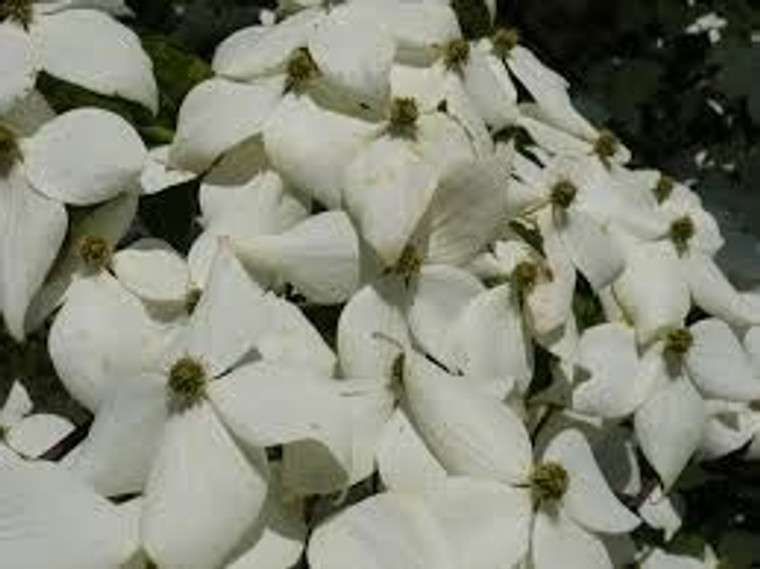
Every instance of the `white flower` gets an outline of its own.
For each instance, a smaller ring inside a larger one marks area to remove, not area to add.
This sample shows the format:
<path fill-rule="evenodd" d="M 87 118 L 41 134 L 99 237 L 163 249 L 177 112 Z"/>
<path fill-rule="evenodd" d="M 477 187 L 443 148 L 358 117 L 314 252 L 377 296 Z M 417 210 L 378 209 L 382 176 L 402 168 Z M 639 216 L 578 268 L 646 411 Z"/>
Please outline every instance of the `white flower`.
<path fill-rule="evenodd" d="M 350 463 L 351 445 L 348 410 L 335 384 L 327 381 L 305 361 L 317 362 L 323 356 L 301 344 L 307 336 L 294 330 L 277 330 L 290 318 L 286 309 L 262 294 L 227 250 L 221 248 L 207 288 L 192 316 L 157 357 L 152 367 L 144 366 L 140 375 L 99 378 L 102 395 L 91 432 L 70 463 L 70 467 L 90 480 L 102 493 L 112 496 L 146 489 L 140 539 L 150 559 L 164 567 L 215 567 L 232 552 L 261 511 L 266 494 L 268 473 L 262 448 L 287 443 L 308 443 L 309 458 L 299 467 L 308 469 L 320 450 L 341 465 Z M 274 360 L 245 363 L 254 348 Z M 327 477 L 327 463 L 322 457 L 320 474 Z M 61 343 L 61 328 L 52 334 L 55 342 Z M 294 353 L 282 348 L 291 341 Z"/>
<path fill-rule="evenodd" d="M 626 267 L 622 252 L 613 239 L 609 230 L 616 220 L 625 216 L 628 209 L 625 198 L 606 185 L 607 179 L 603 167 L 593 158 L 580 158 L 571 160 L 559 158 L 551 160 L 543 170 L 529 159 L 515 160 L 515 176 L 537 192 L 535 211 L 536 223 L 542 235 L 547 241 L 555 239 L 567 256 L 597 292 L 615 280 Z"/>
<path fill-rule="evenodd" d="M 461 477 L 427 479 L 422 484 L 373 497 L 347 510 L 317 528 L 309 545 L 309 561 L 317 568 L 356 566 L 405 567 L 410 563 L 445 562 L 444 566 L 463 567 L 486 567 L 513 566 L 529 556 L 538 569 L 551 567 L 559 560 L 582 567 L 613 567 L 602 541 L 592 531 L 627 532 L 638 524 L 638 520 L 618 503 L 607 488 L 581 435 L 574 431 L 564 431 L 544 453 L 544 462 L 538 465 L 531 476 L 511 484 L 490 479 Z M 420 482 L 419 472 L 411 468 L 408 473 Z M 361 531 L 366 527 L 374 531 Z"/>
<path fill-rule="evenodd" d="M 460 32 L 454 12 L 446 3 L 411 3 L 400 0 L 386 1 L 351 1 L 342 6 L 323 8 L 313 5 L 273 26 L 255 26 L 238 31 L 218 47 L 213 64 L 216 74 L 239 80 L 249 80 L 282 68 L 291 54 L 300 48 L 306 48 L 332 88 L 336 88 L 367 105 L 376 106 L 387 95 L 388 69 L 395 56 L 418 60 L 434 53 L 435 46 L 459 36 Z"/>
<path fill-rule="evenodd" d="M 201 224 L 205 229 L 192 245 L 188 258 L 194 280 L 202 284 L 206 278 L 220 238 L 231 244 L 246 267 L 263 287 L 279 289 L 287 282 L 311 302 L 334 303 L 346 300 L 358 286 L 360 270 L 359 242 L 355 229 L 343 211 L 325 212 L 310 217 L 308 201 L 293 192 L 272 169 L 261 169 L 252 157 L 261 156 L 261 146 L 256 143 L 250 143 L 227 155 L 205 178 L 200 188 Z"/>
<path fill-rule="evenodd" d="M 583 355 L 581 359 L 587 367 L 591 377 L 576 388 L 573 401 L 578 410 L 607 417 L 621 417 L 633 412 L 635 429 L 642 451 L 658 473 L 665 488 L 669 488 L 701 443 L 707 419 L 706 398 L 717 398 L 740 402 L 757 400 L 760 395 L 760 383 L 739 340 L 725 323 L 715 318 L 697 322 L 688 328 L 673 329 L 639 358 L 633 331 L 620 324 L 607 324 L 588 330 L 581 342 Z"/>
<path fill-rule="evenodd" d="M 4 444 L 24 458 L 36 458 L 43 454 L 63 439 L 75 429 L 74 425 L 66 419 L 57 415 L 42 413 L 32 414 L 32 402 L 24 386 L 18 381 L 14 381 L 6 400 L 0 411 L 0 446 Z"/>
<path fill-rule="evenodd" d="M 68 217 L 64 204 L 93 205 L 135 188 L 146 154 L 146 149 L 136 132 L 128 123 L 113 113 L 95 109 L 78 109 L 55 117 L 40 98 L 32 97 L 23 101 L 13 113 L 2 118 L 8 123 L 1 128 L 5 138 L 4 149 L 9 154 L 1 157 L 8 168 L 0 178 L 2 207 L 0 211 L 0 226 L 4 235 L 0 257 L 3 267 L 0 283 L 0 304 L 11 332 L 18 340 L 22 340 L 27 330 L 36 327 L 48 312 L 40 318 L 28 315 L 27 310 L 55 259 L 66 234 Z M 92 143 L 92 148 L 82 142 Z"/>
<path fill-rule="evenodd" d="M 171 166 L 200 173 L 204 171 L 222 154 L 236 145 L 261 133 L 264 124 L 281 102 L 287 103 L 295 94 L 313 98 L 323 106 L 351 114 L 376 113 L 386 111 L 389 88 L 388 72 L 396 54 L 397 44 L 426 45 L 440 37 L 459 33 L 454 13 L 447 6 L 398 4 L 396 15 L 408 13 L 408 31 L 399 26 L 395 17 L 386 25 L 389 15 L 387 3 L 355 2 L 327 10 L 305 9 L 280 23 L 270 26 L 255 26 L 238 31 L 219 46 L 212 65 L 218 76 L 195 87 L 183 104 L 178 121 L 177 135 L 169 151 L 168 161 Z M 301 135 L 309 129 L 301 125 Z"/>
<path fill-rule="evenodd" d="M 760 322 L 760 306 L 756 306 L 746 297 L 740 294 L 717 266 L 713 258 L 724 242 L 715 221 L 702 207 L 699 198 L 685 186 L 671 184 L 659 185 L 653 190 L 663 191 L 660 212 L 665 215 L 669 226 L 667 234 L 655 241 L 617 234 L 626 256 L 626 270 L 613 287 L 616 298 L 626 314 L 634 323 L 640 342 L 647 343 L 665 329 L 680 326 L 690 310 L 692 301 L 701 309 L 736 326 L 748 326 Z"/>
<path fill-rule="evenodd" d="M 485 283 L 510 283 L 520 300 L 524 319 L 536 341 L 560 357 L 574 359 L 571 338 L 566 338 L 570 343 L 563 346 L 556 333 L 564 327 L 565 334 L 572 334 L 573 320 L 572 303 L 576 282 L 576 270 L 566 253 L 555 232 L 546 232 L 542 245 L 544 257 L 527 244 L 514 235 L 509 235 L 492 245 L 492 251 L 478 258 L 471 268 Z M 569 352 L 563 348 L 570 348 Z"/>
<path fill-rule="evenodd" d="M 500 533 L 501 540 L 493 544 L 499 550 L 486 553 L 508 564 L 505 560 L 516 562 L 528 551 L 532 513 L 531 496 L 539 500 L 541 506 L 533 533 L 533 560 L 540 566 L 549 566 L 546 556 L 555 555 L 563 544 L 570 548 L 567 556 L 590 555 L 599 563 L 602 546 L 587 530 L 616 533 L 630 531 L 639 521 L 617 502 L 593 461 L 590 449 L 580 433 L 573 430 L 562 431 L 552 439 L 534 467 L 530 440 L 520 419 L 498 398 L 464 378 L 448 375 L 418 354 L 407 352 L 403 377 L 404 403 L 416 430 L 439 464 L 451 475 L 472 477 L 480 481 L 470 483 L 474 494 L 484 491 L 503 496 L 509 507 L 491 509 L 492 514 L 511 518 L 514 533 Z M 381 455 L 382 459 L 410 461 L 407 465 L 380 464 L 380 471 L 393 473 L 393 481 L 406 490 L 419 490 L 430 479 L 434 490 L 440 477 L 428 465 L 430 458 L 391 450 L 390 454 Z M 556 542 L 556 531 L 568 536 L 568 542 Z M 432 489 L 430 501 L 434 505 L 439 499 Z M 470 514 L 459 508 L 463 515 L 479 516 L 476 508 Z M 457 527 L 466 528 L 471 524 L 463 522 Z M 402 478 L 405 471 L 409 478 Z"/>
<path fill-rule="evenodd" d="M 158 95 L 156 83 L 152 73 L 152 63 L 142 48 L 138 36 L 128 28 L 103 12 L 87 8 L 105 8 L 120 12 L 120 2 L 105 3 L 97 2 L 36 2 L 32 0 L 14 0 L 8 3 L 7 18 L 0 25 L 0 49 L 4 54 L 2 69 L 3 81 L 0 90 L 0 113 L 4 112 L 30 91 L 34 86 L 38 72 L 42 71 L 100 94 L 117 96 L 140 103 L 155 113 L 158 107 Z"/>
<path fill-rule="evenodd" d="M 285 84 L 285 76 L 272 76 L 251 84 L 239 83 L 221 78 L 209 79 L 195 86 L 183 101 L 177 120 L 176 134 L 168 150 L 168 165 L 172 168 L 201 174 L 208 170 L 216 160 L 237 145 L 260 134 L 266 122 L 281 100 Z"/>
<path fill-rule="evenodd" d="M 525 109 L 517 121 L 518 126 L 525 130 L 538 148 L 548 153 L 552 156 L 564 156 L 577 158 L 593 156 L 602 162 L 606 167 L 615 164 L 626 164 L 631 158 L 631 153 L 610 130 L 597 130 L 591 127 L 591 132 L 584 128 L 582 134 L 566 130 L 565 124 L 568 119 L 564 116 L 556 117 L 547 113 L 540 107 Z"/>
<path fill-rule="evenodd" d="M 451 548 L 447 542 L 443 529 L 421 500 L 413 495 L 390 492 L 369 498 L 335 516 L 316 529 L 309 542 L 308 555 L 309 565 L 315 569 L 350 569 L 358 567 L 396 569 L 411 567 L 436 567 L 442 569 L 455 569 L 457 565 Z"/>
<path fill-rule="evenodd" d="M 4 528 L 0 541 L 0 558 L 20 569 L 37 569 L 54 566 L 61 569 L 120 569 L 136 551 L 137 545 L 127 519 L 120 514 L 117 508 L 60 466 L 55 464 L 22 460 L 10 451 L 0 446 L 0 476 L 3 482 L 0 486 L 0 524 Z"/>

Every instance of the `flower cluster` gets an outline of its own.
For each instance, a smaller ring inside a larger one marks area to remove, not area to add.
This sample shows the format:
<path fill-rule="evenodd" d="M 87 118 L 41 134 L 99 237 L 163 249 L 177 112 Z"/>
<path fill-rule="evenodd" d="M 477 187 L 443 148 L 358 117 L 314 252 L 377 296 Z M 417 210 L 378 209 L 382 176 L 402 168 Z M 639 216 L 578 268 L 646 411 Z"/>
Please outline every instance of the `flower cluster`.
<path fill-rule="evenodd" d="M 56 116 L 33 85 L 42 71 L 102 94 L 117 95 L 156 111 L 157 97 L 151 66 L 135 35 L 108 14 L 126 14 L 120 1 L 9 2 L 0 29 L 0 307 L 7 329 L 19 341 L 49 321 L 48 349 L 64 388 L 95 417 L 79 444 L 55 463 L 46 451 L 78 431 L 60 418 L 31 414 L 31 401 L 17 383 L 0 415 L 0 559 L 20 569 L 354 569 L 488 569 L 576 567 L 580 569 L 718 567 L 721 561 L 711 547 L 699 559 L 680 556 L 665 547 L 682 522 L 678 485 L 689 465 L 741 451 L 746 458 L 760 458 L 760 291 L 737 291 L 713 260 L 723 243 L 718 224 L 688 187 L 660 172 L 632 167 L 630 151 L 609 131 L 596 128 L 574 108 L 566 81 L 521 44 L 517 30 L 502 28 L 475 40 L 463 38 L 456 12 L 467 2 L 389 0 L 291 1 L 220 43 L 213 58 L 214 76 L 193 88 L 182 105 L 172 143 L 148 149 L 131 124 L 105 109 L 79 108 Z M 186 256 L 141 230 L 135 218 L 140 198 L 190 180 L 198 182 L 201 230 Z M 636 531 L 643 523 L 665 534 L 658 545 L 640 539 Z M 323 307 L 337 318 L 315 325 L 314 310 Z"/>

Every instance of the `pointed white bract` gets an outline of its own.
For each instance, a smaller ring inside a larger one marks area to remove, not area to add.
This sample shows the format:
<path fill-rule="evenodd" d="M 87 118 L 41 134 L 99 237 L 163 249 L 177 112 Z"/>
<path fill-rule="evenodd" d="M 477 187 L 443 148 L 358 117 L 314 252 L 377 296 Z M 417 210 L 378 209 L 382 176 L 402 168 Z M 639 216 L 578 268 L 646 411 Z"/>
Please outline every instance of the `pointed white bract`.
<path fill-rule="evenodd" d="M 26 314 L 32 299 L 41 286 L 56 257 L 65 237 L 68 220 L 64 205 L 39 193 L 33 189 L 21 171 L 13 170 L 7 179 L 0 179 L 0 228 L 3 236 L 0 242 L 0 311 L 3 315 L 9 332 L 20 342 L 26 335 Z"/>
<path fill-rule="evenodd" d="M 137 189 L 140 175 L 147 157 L 147 150 L 133 127 L 125 120 L 113 113 L 94 109 L 77 109 L 66 113 L 49 122 L 27 141 L 23 153 L 29 179 L 36 189 L 50 198 L 75 205 L 90 205 L 108 200 L 123 192 Z"/>
<path fill-rule="evenodd" d="M 31 26 L 30 33 L 41 68 L 55 77 L 81 86 L 96 93 L 118 97 L 141 104 L 155 114 L 158 110 L 158 91 L 150 58 L 143 50 L 138 35 L 108 15 L 96 10 L 80 9 L 71 9 L 42 15 Z M 81 38 L 88 38 L 84 43 Z"/>
<path fill-rule="evenodd" d="M 118 513 L 117 508 L 59 465 L 43 462 L 28 462 L 0 447 L 0 470 L 3 482 L 0 492 L 0 521 L 4 529 L 0 542 L 0 554 L 3 559 L 22 569 L 34 569 L 54 565 L 63 569 L 119 569 L 138 549 L 128 523 Z"/>
<path fill-rule="evenodd" d="M 22 458 L 33 459 L 40 457 L 60 442 L 75 429 L 74 425 L 64 417 L 46 413 L 32 413 L 33 407 L 32 402 L 26 389 L 20 381 L 14 381 L 4 403 L 0 409 L 0 430 L 3 434 L 0 445 L 4 444 Z"/>
<path fill-rule="evenodd" d="M 9 110 L 22 98 L 33 89 L 39 64 L 31 40 L 23 30 L 12 24 L 3 22 L 0 26 L 0 50 L 5 54 L 0 65 L 0 75 L 3 79 L 0 89 L 0 114 L 4 114 Z"/>

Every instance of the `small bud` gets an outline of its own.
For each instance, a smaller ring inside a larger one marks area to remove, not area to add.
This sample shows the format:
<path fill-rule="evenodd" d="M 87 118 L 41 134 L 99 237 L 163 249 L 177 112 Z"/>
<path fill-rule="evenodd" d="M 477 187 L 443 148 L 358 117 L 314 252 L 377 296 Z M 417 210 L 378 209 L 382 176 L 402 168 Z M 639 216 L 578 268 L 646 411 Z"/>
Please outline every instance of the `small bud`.
<path fill-rule="evenodd" d="M 538 465 L 531 474 L 530 479 L 530 487 L 535 502 L 552 501 L 556 501 L 562 498 L 568 489 L 569 481 L 568 473 L 561 464 L 554 462 L 547 462 Z"/>
<path fill-rule="evenodd" d="M 684 216 L 675 220 L 671 224 L 669 234 L 671 240 L 675 245 L 679 252 L 683 252 L 687 247 L 689 242 L 695 234 L 696 228 L 692 219 L 688 216 Z"/>
<path fill-rule="evenodd" d="M 470 53 L 470 44 L 464 39 L 459 38 L 451 41 L 444 47 L 443 60 L 447 69 L 453 71 L 461 71 L 462 69 L 469 59 Z"/>
<path fill-rule="evenodd" d="M 656 186 L 653 191 L 653 192 L 659 204 L 667 200 L 673 192 L 675 185 L 675 181 L 669 176 L 662 174 L 659 179 Z"/>
<path fill-rule="evenodd" d="M 571 182 L 567 180 L 562 180 L 555 184 L 550 193 L 550 200 L 553 205 L 562 209 L 566 209 L 570 207 L 576 198 L 578 190 L 576 186 Z"/>
<path fill-rule="evenodd" d="M 17 161 L 20 156 L 20 149 L 16 133 L 9 127 L 0 122 L 0 165 L 2 165 L 4 170 Z"/>
<path fill-rule="evenodd" d="M 111 261 L 111 249 L 109 244 L 103 237 L 91 235 L 87 235 L 80 239 L 78 247 L 79 256 L 87 268 L 92 271 L 96 272 L 108 267 Z"/>
<path fill-rule="evenodd" d="M 419 110 L 416 102 L 413 98 L 407 97 L 397 97 L 391 101 L 389 125 L 389 133 L 394 136 L 409 137 L 413 138 L 416 134 L 416 124 L 419 117 Z"/>
<path fill-rule="evenodd" d="M 514 28 L 500 28 L 492 34 L 491 39 L 493 46 L 494 53 L 502 59 L 508 57 L 513 48 L 517 46 L 520 38 L 518 30 Z"/>
<path fill-rule="evenodd" d="M 417 274 L 422 266 L 423 260 L 422 256 L 416 247 L 412 245 L 407 245 L 403 250 L 398 260 L 392 269 L 393 273 L 397 274 L 404 277 L 408 280 Z"/>
<path fill-rule="evenodd" d="M 515 290 L 521 295 L 523 295 L 533 289 L 538 279 L 539 273 L 539 268 L 534 262 L 526 261 L 522 261 L 515 266 L 511 276 L 511 282 Z"/>
<path fill-rule="evenodd" d="M 667 354 L 678 356 L 684 356 L 689 350 L 693 344 L 693 334 L 686 328 L 679 328 L 668 332 L 665 338 L 665 350 Z"/>
<path fill-rule="evenodd" d="M 594 144 L 594 153 L 601 159 L 606 161 L 615 155 L 619 147 L 619 142 L 616 136 L 611 132 L 607 130 L 602 130 Z"/>
<path fill-rule="evenodd" d="M 32 22 L 34 14 L 32 0 L 5 0 L 0 8 L 0 18 L 6 18 L 20 25 L 25 29 L 28 29 Z"/>
<path fill-rule="evenodd" d="M 202 400 L 206 395 L 207 375 L 204 366 L 200 361 L 190 357 L 183 357 L 173 364 L 169 372 L 168 388 L 171 403 L 175 405 L 179 410 L 183 410 L 193 406 Z"/>
<path fill-rule="evenodd" d="M 201 298 L 202 294 L 202 291 L 199 287 L 193 286 L 187 291 L 185 298 L 185 310 L 188 314 L 192 314 L 197 306 Z"/>
<path fill-rule="evenodd" d="M 319 75 L 319 70 L 307 48 L 299 48 L 293 54 L 287 62 L 286 72 L 287 76 L 286 83 L 286 90 L 292 90 L 298 93 L 302 93 L 308 83 Z"/>

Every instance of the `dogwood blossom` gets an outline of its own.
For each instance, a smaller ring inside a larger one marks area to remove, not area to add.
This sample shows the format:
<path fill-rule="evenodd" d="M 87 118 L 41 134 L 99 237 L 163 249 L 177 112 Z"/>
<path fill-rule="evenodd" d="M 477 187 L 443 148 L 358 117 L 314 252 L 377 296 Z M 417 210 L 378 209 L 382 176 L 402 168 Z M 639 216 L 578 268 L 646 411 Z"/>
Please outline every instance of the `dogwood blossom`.
<path fill-rule="evenodd" d="M 0 87 L 0 112 L 4 112 L 33 89 L 38 72 L 44 71 L 60 79 L 80 85 L 92 91 L 106 95 L 113 95 L 142 104 L 155 113 L 158 107 L 158 91 L 152 71 L 152 63 L 142 48 L 138 35 L 103 11 L 125 14 L 125 6 L 120 2 L 98 2 L 13 0 L 6 3 L 2 14 L 5 18 L 0 25 L 0 43 L 4 54 L 2 71 L 3 81 Z"/>
<path fill-rule="evenodd" d="M 1 177 L 3 206 L 0 212 L 0 223 L 4 233 L 2 261 L 3 265 L 0 306 L 12 334 L 21 341 L 28 328 L 35 328 L 50 311 L 37 318 L 26 313 L 59 252 L 67 231 L 68 217 L 64 204 L 83 206 L 103 202 L 135 187 L 146 156 L 145 146 L 129 123 L 112 113 L 97 109 L 76 109 L 55 118 L 43 99 L 32 97 L 19 104 L 23 107 L 6 116 L 7 126 L 2 127 L 5 139 L 2 160 L 7 167 Z M 83 144 L 84 140 L 101 141 L 96 150 L 87 150 Z M 21 250 L 29 251 L 29 255 L 17 255 Z"/>

